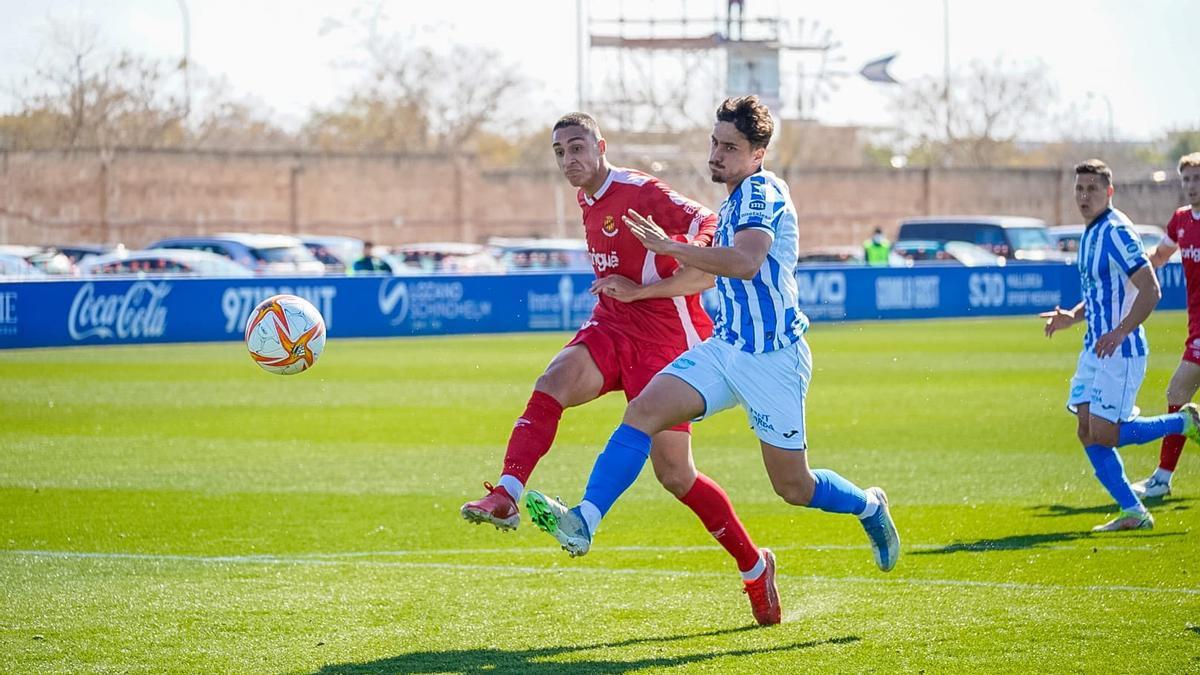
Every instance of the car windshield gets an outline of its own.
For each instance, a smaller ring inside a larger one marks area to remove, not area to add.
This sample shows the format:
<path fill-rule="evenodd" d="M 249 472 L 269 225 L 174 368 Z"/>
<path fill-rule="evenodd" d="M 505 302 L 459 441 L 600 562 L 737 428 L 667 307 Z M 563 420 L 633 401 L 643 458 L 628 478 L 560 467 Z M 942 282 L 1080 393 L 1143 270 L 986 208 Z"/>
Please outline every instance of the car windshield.
<path fill-rule="evenodd" d="M 257 259 L 267 262 L 276 263 L 298 263 L 316 261 L 315 257 L 305 246 L 290 246 L 253 249 L 254 254 Z"/>
<path fill-rule="evenodd" d="M 1014 227 L 1006 229 L 1014 250 L 1050 250 L 1054 248 L 1045 229 L 1037 228 Z"/>

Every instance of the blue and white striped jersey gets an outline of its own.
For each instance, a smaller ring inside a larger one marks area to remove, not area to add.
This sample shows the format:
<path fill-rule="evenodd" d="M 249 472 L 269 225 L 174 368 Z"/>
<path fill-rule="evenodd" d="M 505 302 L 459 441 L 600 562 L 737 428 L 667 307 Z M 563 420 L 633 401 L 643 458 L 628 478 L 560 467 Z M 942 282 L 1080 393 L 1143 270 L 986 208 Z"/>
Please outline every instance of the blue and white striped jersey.
<path fill-rule="evenodd" d="M 1129 312 L 1137 292 L 1130 280 L 1131 274 L 1150 263 L 1140 238 L 1126 215 L 1110 207 L 1088 224 L 1080 242 L 1078 263 L 1087 328 L 1084 338 L 1084 349 L 1091 351 L 1100 336 L 1112 331 Z M 1119 355 L 1125 357 L 1148 355 L 1148 351 L 1144 328 L 1140 326 L 1122 342 Z"/>
<path fill-rule="evenodd" d="M 798 252 L 798 217 L 786 183 L 769 171 L 761 170 L 745 178 L 721 206 L 713 246 L 732 246 L 735 233 L 748 228 L 759 229 L 771 235 L 773 241 L 763 265 L 752 280 L 718 277 L 715 285 L 721 297 L 713 337 L 729 343 L 743 351 L 753 353 L 770 352 L 797 342 L 808 328 L 809 320 L 799 308 L 797 286 L 794 274 Z"/>

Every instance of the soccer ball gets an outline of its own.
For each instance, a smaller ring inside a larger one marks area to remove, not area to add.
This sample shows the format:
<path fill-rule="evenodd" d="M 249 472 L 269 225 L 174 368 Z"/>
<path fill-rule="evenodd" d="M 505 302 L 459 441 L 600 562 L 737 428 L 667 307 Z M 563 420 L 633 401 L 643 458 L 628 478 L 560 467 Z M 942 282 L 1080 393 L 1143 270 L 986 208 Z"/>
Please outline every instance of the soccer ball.
<path fill-rule="evenodd" d="M 275 374 L 288 375 L 302 372 L 312 366 L 323 351 L 326 335 L 325 323 L 319 312 L 311 303 L 297 296 L 280 294 L 270 297 L 258 304 L 248 318 L 245 329 L 245 344 L 253 360 L 266 371 Z"/>

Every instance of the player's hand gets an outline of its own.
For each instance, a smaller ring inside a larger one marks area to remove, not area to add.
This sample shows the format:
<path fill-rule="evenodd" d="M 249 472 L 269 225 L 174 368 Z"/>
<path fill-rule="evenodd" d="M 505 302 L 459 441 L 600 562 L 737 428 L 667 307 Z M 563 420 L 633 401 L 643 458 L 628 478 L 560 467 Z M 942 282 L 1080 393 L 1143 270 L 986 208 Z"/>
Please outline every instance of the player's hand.
<path fill-rule="evenodd" d="M 590 292 L 594 295 L 602 295 L 613 298 L 624 303 L 640 300 L 644 287 L 621 275 L 612 275 L 597 279 L 591 284 Z"/>
<path fill-rule="evenodd" d="M 665 231 L 655 223 L 652 217 L 643 216 L 634 210 L 629 209 L 622 219 L 630 230 L 648 250 L 657 253 L 665 253 L 675 243 Z"/>
<path fill-rule="evenodd" d="M 1124 341 L 1128 334 L 1119 329 L 1116 329 L 1100 336 L 1097 340 L 1093 350 L 1096 355 L 1101 358 L 1106 358 L 1114 354 Z"/>
<path fill-rule="evenodd" d="M 1046 319 L 1044 330 L 1045 335 L 1049 338 L 1058 330 L 1069 327 L 1077 321 L 1074 312 L 1063 309 L 1057 305 L 1054 310 L 1040 313 L 1039 317 Z"/>

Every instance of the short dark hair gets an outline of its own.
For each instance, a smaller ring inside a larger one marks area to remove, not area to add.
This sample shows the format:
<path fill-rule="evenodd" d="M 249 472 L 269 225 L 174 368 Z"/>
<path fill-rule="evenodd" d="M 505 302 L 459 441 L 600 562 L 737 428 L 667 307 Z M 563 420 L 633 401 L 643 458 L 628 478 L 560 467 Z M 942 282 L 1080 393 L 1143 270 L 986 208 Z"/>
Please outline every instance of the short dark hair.
<path fill-rule="evenodd" d="M 562 116 L 557 120 L 552 129 L 552 133 L 560 129 L 573 126 L 578 126 L 588 131 L 597 140 L 602 139 L 601 131 L 597 122 L 594 117 L 587 113 L 581 112 L 573 112 Z"/>
<path fill-rule="evenodd" d="M 733 97 L 725 99 L 717 109 L 716 118 L 718 122 L 728 122 L 733 123 L 736 129 L 748 139 L 752 148 L 767 148 L 773 134 L 774 124 L 767 106 L 761 102 L 757 96 L 751 95 L 742 97 Z"/>
<path fill-rule="evenodd" d="M 1075 166 L 1074 170 L 1075 176 L 1084 175 L 1097 175 L 1102 177 L 1107 185 L 1111 186 L 1113 181 L 1113 174 L 1111 170 L 1102 160 L 1093 158 L 1081 162 Z"/>
<path fill-rule="evenodd" d="M 1182 156 L 1179 161 L 1177 170 L 1181 174 L 1184 168 L 1193 168 L 1200 167 L 1200 152 L 1194 152 Z"/>

